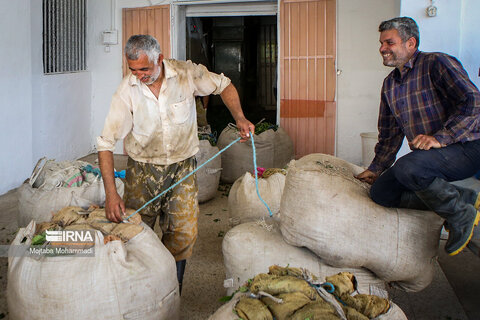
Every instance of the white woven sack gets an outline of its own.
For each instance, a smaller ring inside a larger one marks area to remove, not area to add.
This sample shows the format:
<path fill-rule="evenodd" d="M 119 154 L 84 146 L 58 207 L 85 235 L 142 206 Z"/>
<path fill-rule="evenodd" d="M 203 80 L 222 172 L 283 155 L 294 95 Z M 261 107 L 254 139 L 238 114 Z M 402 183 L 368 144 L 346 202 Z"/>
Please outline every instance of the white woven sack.
<path fill-rule="evenodd" d="M 284 238 L 290 244 L 307 247 L 328 263 L 340 267 L 364 267 L 372 271 L 380 278 L 407 291 L 419 291 L 429 285 L 433 277 L 441 227 L 443 220 L 433 212 L 382 207 L 371 200 L 368 193 L 368 186 L 352 177 L 363 169 L 338 158 L 322 154 L 312 154 L 290 164 L 284 191 L 281 202 L 281 231 Z"/>
<path fill-rule="evenodd" d="M 45 190 L 41 188 L 32 188 L 28 182 L 19 187 L 17 191 L 18 195 L 19 212 L 17 218 L 18 227 L 24 227 L 32 220 L 39 222 L 47 222 L 51 220 L 53 214 L 64 207 L 71 206 L 79 206 L 87 209 L 91 205 L 96 205 L 103 207 L 105 203 L 105 192 L 102 178 L 98 178 L 91 183 L 84 182 L 80 187 L 60 187 L 49 190 Z M 115 180 L 117 191 L 122 198 L 124 191 L 124 184 L 118 177 Z"/>
<path fill-rule="evenodd" d="M 256 152 L 256 161 L 258 167 L 271 168 L 283 168 L 294 157 L 292 141 L 284 129 L 279 127 L 276 131 L 270 129 L 254 137 Z M 253 172 L 254 168 L 253 163 L 253 154 L 251 140 L 241 143 L 236 143 L 222 153 L 222 168 L 221 181 L 228 183 L 233 183 L 246 172 Z M 220 135 L 217 144 L 220 150 L 239 137 L 237 129 L 231 126 L 227 126 Z"/>
<path fill-rule="evenodd" d="M 102 233 L 96 232 L 95 243 L 95 257 L 64 256 L 50 257 L 40 256 L 30 257 L 9 255 L 7 294 L 8 307 L 10 319 L 40 320 L 87 319 L 143 319 L 178 319 L 179 307 L 179 295 L 175 262 L 173 257 L 150 228 L 143 224 L 144 230 L 125 244 L 120 241 L 111 241 L 104 245 Z M 24 237 L 30 238 L 26 243 L 28 245 L 36 227 L 33 220 L 27 227 L 20 229 L 12 244 L 17 246 Z"/>
<path fill-rule="evenodd" d="M 229 192 L 228 201 L 229 222 L 233 226 L 250 221 L 257 220 L 270 215 L 264 204 L 257 195 L 255 179 L 251 174 L 247 172 L 243 176 L 236 180 Z M 258 188 L 262 199 L 266 202 L 272 213 L 273 218 L 278 219 L 280 206 L 281 196 L 284 188 L 285 180 L 285 175 L 280 173 L 276 173 L 266 178 L 258 178 Z"/>
<path fill-rule="evenodd" d="M 273 265 L 299 267 L 307 269 L 321 279 L 344 271 L 353 273 L 358 280 L 360 293 L 375 294 L 380 289 L 385 289 L 385 282 L 379 279 L 369 270 L 362 268 L 339 268 L 330 266 L 308 249 L 296 247 L 288 244 L 284 241 L 278 227 L 268 218 L 264 225 L 254 222 L 245 223 L 237 226 L 227 232 L 222 243 L 222 248 L 226 273 L 225 286 L 231 286 L 227 290 L 227 294 L 231 294 L 249 279 L 260 273 L 267 273 L 269 266 Z M 269 232 L 264 226 L 268 226 Z"/>
<path fill-rule="evenodd" d="M 198 187 L 198 200 L 200 203 L 205 202 L 215 197 L 219 184 L 222 167 L 221 166 L 221 157 L 217 156 L 203 167 L 196 172 L 196 175 Z M 199 140 L 199 150 L 195 157 L 197 161 L 197 166 L 200 166 L 220 151 L 217 146 L 212 146 L 208 140 Z"/>
<path fill-rule="evenodd" d="M 239 318 L 237 314 L 234 311 L 235 306 L 242 296 L 247 295 L 244 293 L 239 293 L 241 292 L 235 294 L 233 298 L 227 303 L 223 305 L 212 315 L 207 320 L 238 320 Z M 381 315 L 377 317 L 371 320 L 407 320 L 406 316 L 399 306 L 394 303 L 390 300 L 390 308 L 387 313 Z"/>

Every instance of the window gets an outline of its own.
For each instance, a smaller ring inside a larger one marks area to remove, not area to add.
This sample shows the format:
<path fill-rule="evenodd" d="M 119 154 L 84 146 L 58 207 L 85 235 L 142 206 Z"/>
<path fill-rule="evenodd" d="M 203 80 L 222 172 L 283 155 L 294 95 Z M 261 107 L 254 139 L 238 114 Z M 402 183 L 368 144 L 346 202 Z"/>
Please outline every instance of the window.
<path fill-rule="evenodd" d="M 66 73 L 81 71 L 86 70 L 86 0 L 43 0 L 43 65 L 45 74 Z"/>

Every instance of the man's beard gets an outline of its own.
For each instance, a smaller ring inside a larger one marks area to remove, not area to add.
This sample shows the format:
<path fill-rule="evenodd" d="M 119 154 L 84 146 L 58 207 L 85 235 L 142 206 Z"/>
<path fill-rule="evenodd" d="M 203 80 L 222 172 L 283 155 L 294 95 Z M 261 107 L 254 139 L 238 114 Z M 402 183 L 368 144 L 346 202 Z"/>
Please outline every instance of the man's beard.
<path fill-rule="evenodd" d="M 161 72 L 161 68 L 162 67 L 158 66 L 157 71 L 153 74 L 150 76 L 149 77 L 150 80 L 147 82 L 143 82 L 147 85 L 150 85 L 154 83 L 158 78 Z"/>

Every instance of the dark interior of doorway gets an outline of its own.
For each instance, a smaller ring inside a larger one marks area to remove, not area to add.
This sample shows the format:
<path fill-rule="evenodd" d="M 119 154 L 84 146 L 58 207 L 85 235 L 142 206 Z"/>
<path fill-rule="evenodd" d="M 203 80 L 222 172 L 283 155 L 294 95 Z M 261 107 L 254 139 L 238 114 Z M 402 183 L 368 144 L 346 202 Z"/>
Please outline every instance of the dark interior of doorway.
<path fill-rule="evenodd" d="M 210 70 L 217 73 L 223 73 L 230 78 L 237 89 L 245 115 L 249 120 L 255 124 L 261 120 L 276 124 L 276 110 L 277 102 L 276 97 L 277 75 L 277 21 L 276 16 L 240 16 L 236 17 L 187 17 L 186 44 L 186 57 L 194 62 L 203 64 Z M 212 129 L 218 135 L 233 119 L 219 96 L 211 95 L 208 100 L 207 111 L 207 120 Z"/>

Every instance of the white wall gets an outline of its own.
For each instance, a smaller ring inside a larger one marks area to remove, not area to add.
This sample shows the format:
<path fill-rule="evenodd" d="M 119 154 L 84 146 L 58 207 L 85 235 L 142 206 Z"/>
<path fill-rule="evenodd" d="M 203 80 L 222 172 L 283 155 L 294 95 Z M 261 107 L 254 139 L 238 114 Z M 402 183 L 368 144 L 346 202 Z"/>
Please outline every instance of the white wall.
<path fill-rule="evenodd" d="M 360 132 L 377 132 L 377 124 L 381 87 L 384 79 L 392 69 L 383 66 L 379 51 L 379 39 L 378 26 L 383 21 L 398 16 L 400 12 L 400 0 L 365 0 L 361 1 L 349 0 L 338 0 L 338 7 L 337 37 L 338 41 L 337 50 L 337 67 L 341 72 L 337 79 L 337 133 L 336 156 L 357 164 L 361 163 L 362 154 Z"/>
<path fill-rule="evenodd" d="M 480 88 L 480 38 L 480 20 L 478 16 L 480 13 L 480 0 L 463 0 L 463 8 L 461 18 L 461 41 L 460 60 L 468 73 L 471 80 L 475 83 L 478 88 Z"/>
<path fill-rule="evenodd" d="M 31 171 L 32 157 L 32 98 L 31 75 L 31 58 L 30 43 L 31 39 L 30 20 L 30 0 L 20 0 L 10 1 L 2 0 L 1 4 L 0 17 L 0 41 L 1 45 L 0 56 L 2 63 L 2 69 L 0 77 L 0 106 L 1 110 L 0 123 L 0 195 L 17 186 L 26 178 L 26 172 Z"/>
<path fill-rule="evenodd" d="M 428 17 L 426 14 L 426 8 L 431 5 L 431 0 L 402 0 L 401 5 L 401 16 L 407 16 L 413 18 L 418 24 L 420 31 L 420 44 L 419 49 L 423 51 L 438 52 L 444 52 L 459 58 L 461 39 L 460 35 L 462 4 L 463 0 L 447 0 L 435 1 L 434 5 L 438 8 L 436 17 Z"/>
<path fill-rule="evenodd" d="M 1 126 L 1 154 L 0 194 L 17 187 L 29 176 L 37 160 L 43 156 L 60 160 L 75 159 L 91 152 L 91 81 L 89 72 L 52 75 L 43 75 L 42 48 L 42 1 L 15 0 L 17 1 L 1 1 L 0 22 L 2 50 L 0 50 L 0 58 L 3 62 L 2 77 L 0 81 L 0 96 L 2 109 Z"/>

